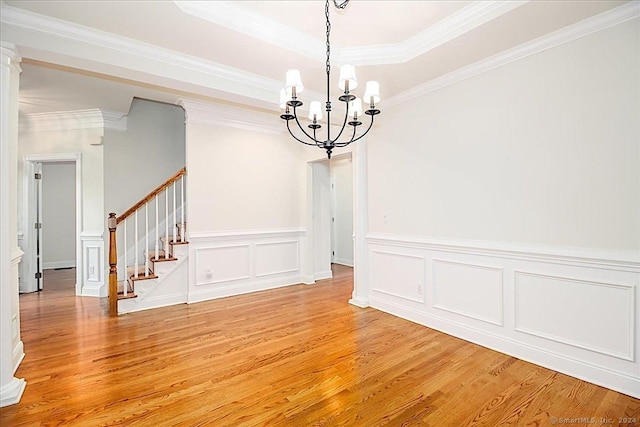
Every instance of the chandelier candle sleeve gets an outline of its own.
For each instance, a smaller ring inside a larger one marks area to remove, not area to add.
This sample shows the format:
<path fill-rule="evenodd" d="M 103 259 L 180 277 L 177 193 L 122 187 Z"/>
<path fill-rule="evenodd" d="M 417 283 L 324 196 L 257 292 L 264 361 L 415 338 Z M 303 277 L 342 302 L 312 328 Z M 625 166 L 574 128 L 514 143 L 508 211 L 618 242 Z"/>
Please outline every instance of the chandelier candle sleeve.
<path fill-rule="evenodd" d="M 322 120 L 323 115 L 322 117 L 321 103 L 318 101 L 312 101 L 310 105 L 310 110 L 309 119 L 315 122 L 318 121 Z"/>
<path fill-rule="evenodd" d="M 349 103 L 349 108 L 351 115 L 355 121 L 356 120 L 362 115 L 362 103 L 361 99 L 356 97 L 354 100 Z"/>
<path fill-rule="evenodd" d="M 341 66 L 340 71 L 339 88 L 344 91 L 348 91 L 356 89 L 358 85 L 358 82 L 356 77 L 355 66 L 349 64 Z"/>
<path fill-rule="evenodd" d="M 280 115 L 281 119 L 285 120 L 288 132 L 298 142 L 326 150 L 329 160 L 335 148 L 342 148 L 364 137 L 373 126 L 374 116 L 380 114 L 380 110 L 375 107 L 376 103 L 380 101 L 379 84 L 375 81 L 368 81 L 366 85 L 365 94 L 363 99 L 358 98 L 350 92 L 358 87 L 358 82 L 354 65 L 347 64 L 341 66 L 338 85 L 343 94 L 338 97 L 339 101 L 344 102 L 344 118 L 336 136 L 332 138 L 333 133 L 331 116 L 332 106 L 330 87 L 331 75 L 330 52 L 330 36 L 331 26 L 329 13 L 330 9 L 330 0 L 325 0 L 326 35 L 326 101 L 324 110 L 326 111 L 326 139 L 319 136 L 317 130 L 322 127 L 318 122 L 323 119 L 322 103 L 318 101 L 311 102 L 309 116 L 310 124 L 305 126 L 313 131 L 308 133 L 301 123 L 298 108 L 304 104 L 297 96 L 304 90 L 300 71 L 296 69 L 288 70 L 286 74 L 285 88 L 280 91 L 280 99 L 279 106 L 286 111 Z M 370 124 L 361 134 L 357 135 L 358 126 L 362 125 L 361 119 L 363 112 L 363 101 L 368 106 L 364 114 L 370 116 Z M 345 8 L 350 0 L 333 1 L 334 5 L 341 10 Z M 353 127 L 353 132 L 344 132 L 347 125 Z"/>
<path fill-rule="evenodd" d="M 370 104 L 371 108 L 380 101 L 379 87 L 379 83 L 376 81 L 367 81 L 366 86 L 364 100 Z"/>

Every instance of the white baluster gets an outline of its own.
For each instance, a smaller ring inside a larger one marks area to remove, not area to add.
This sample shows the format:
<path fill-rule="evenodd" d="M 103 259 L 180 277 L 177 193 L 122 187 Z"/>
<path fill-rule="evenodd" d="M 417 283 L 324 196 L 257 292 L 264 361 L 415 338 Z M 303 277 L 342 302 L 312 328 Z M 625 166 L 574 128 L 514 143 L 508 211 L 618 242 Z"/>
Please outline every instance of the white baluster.
<path fill-rule="evenodd" d="M 155 258 L 159 260 L 159 233 L 158 226 L 159 228 L 158 213 L 158 197 L 156 194 L 155 199 Z"/>
<path fill-rule="evenodd" d="M 126 298 L 127 294 L 128 286 L 128 277 L 127 254 L 127 220 L 125 219 L 123 223 L 124 241 L 123 247 L 124 251 L 124 276 L 125 278 L 123 286 L 123 294 Z"/>
<path fill-rule="evenodd" d="M 185 214 L 184 195 L 184 175 L 182 175 L 181 178 L 181 193 L 180 191 L 181 197 L 181 222 L 180 237 L 181 235 L 180 241 L 183 242 L 185 241 L 185 222 L 184 218 Z"/>
<path fill-rule="evenodd" d="M 148 226 L 148 203 L 146 203 L 145 206 L 145 276 L 146 278 L 149 274 L 149 246 L 148 237 L 149 233 Z"/>
<path fill-rule="evenodd" d="M 138 256 L 138 212 L 136 209 L 134 216 L 134 277 L 138 279 L 138 267 L 139 263 Z"/>
<path fill-rule="evenodd" d="M 173 187 L 173 210 L 172 219 L 173 237 L 173 241 L 177 243 L 176 230 L 177 226 L 176 205 L 176 183 L 174 180 Z"/>
<path fill-rule="evenodd" d="M 165 191 L 165 240 L 164 245 L 165 257 L 166 259 L 169 255 L 169 240 L 168 228 L 169 220 L 168 215 L 169 193 L 168 186 Z"/>

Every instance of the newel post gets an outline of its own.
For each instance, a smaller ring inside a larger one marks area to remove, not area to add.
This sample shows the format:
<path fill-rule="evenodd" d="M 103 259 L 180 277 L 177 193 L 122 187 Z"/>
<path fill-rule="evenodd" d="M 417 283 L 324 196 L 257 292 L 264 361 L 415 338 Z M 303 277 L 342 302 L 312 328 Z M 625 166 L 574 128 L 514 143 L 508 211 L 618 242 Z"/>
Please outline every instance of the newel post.
<path fill-rule="evenodd" d="M 109 263 L 110 267 L 109 272 L 109 316 L 117 316 L 117 260 L 116 237 L 116 233 L 117 221 L 115 213 L 110 213 L 108 218 L 109 240 Z"/>

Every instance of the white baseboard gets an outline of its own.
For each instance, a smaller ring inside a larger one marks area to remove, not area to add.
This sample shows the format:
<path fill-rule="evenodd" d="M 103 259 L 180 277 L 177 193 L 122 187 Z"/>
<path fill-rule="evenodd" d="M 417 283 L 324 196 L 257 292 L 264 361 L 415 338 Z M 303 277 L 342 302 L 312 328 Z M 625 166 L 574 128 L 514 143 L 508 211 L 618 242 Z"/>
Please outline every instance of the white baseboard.
<path fill-rule="evenodd" d="M 350 267 L 353 267 L 354 265 L 353 259 L 340 258 L 336 258 L 334 261 L 335 264 L 338 264 Z"/>
<path fill-rule="evenodd" d="M 330 270 L 326 270 L 328 271 L 323 271 L 315 273 L 315 277 L 314 275 L 316 281 L 320 280 L 329 279 L 333 277 L 332 271 Z"/>
<path fill-rule="evenodd" d="M 15 373 L 20 365 L 25 356 L 23 342 L 20 340 L 14 348 L 13 351 L 13 372 L 15 375 Z"/>
<path fill-rule="evenodd" d="M 13 378 L 9 383 L 0 388 L 0 407 L 8 406 L 19 403 L 23 393 L 26 386 L 26 381 L 22 379 Z"/>
<path fill-rule="evenodd" d="M 82 292 L 81 296 L 98 297 L 108 297 L 107 286 L 101 283 L 94 284 L 90 283 L 82 287 Z"/>
<path fill-rule="evenodd" d="M 60 261 L 52 262 L 45 262 L 44 261 L 42 269 L 44 270 L 51 269 L 76 268 L 76 261 L 75 259 L 73 260 Z"/>
<path fill-rule="evenodd" d="M 123 314 L 130 313 L 152 309 L 174 305 L 185 303 L 187 302 L 187 294 L 182 293 L 172 295 L 150 296 L 138 302 L 136 299 L 120 300 L 118 304 L 118 314 Z"/>
<path fill-rule="evenodd" d="M 228 284 L 219 287 L 193 291 L 189 292 L 187 303 L 194 303 L 237 295 L 295 285 L 303 283 L 302 279 L 299 275 L 293 278 L 262 281 L 250 282 L 245 282 L 234 284 Z"/>

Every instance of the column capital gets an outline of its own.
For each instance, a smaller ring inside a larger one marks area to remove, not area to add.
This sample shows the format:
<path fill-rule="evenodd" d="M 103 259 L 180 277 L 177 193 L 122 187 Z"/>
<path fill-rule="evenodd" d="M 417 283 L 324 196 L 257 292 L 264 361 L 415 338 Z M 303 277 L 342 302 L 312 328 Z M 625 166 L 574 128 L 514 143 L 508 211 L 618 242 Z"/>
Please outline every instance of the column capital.
<path fill-rule="evenodd" d="M 22 59 L 16 46 L 12 43 L 2 41 L 0 44 L 0 55 L 2 59 L 1 61 L 3 65 L 11 66 L 15 68 L 18 72 L 22 71 L 19 65 Z"/>

